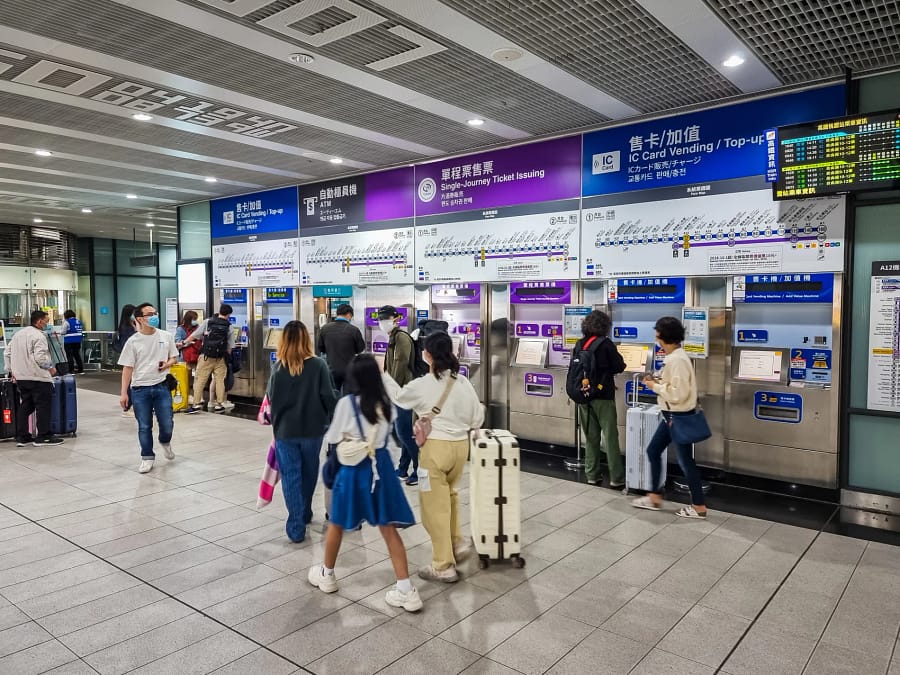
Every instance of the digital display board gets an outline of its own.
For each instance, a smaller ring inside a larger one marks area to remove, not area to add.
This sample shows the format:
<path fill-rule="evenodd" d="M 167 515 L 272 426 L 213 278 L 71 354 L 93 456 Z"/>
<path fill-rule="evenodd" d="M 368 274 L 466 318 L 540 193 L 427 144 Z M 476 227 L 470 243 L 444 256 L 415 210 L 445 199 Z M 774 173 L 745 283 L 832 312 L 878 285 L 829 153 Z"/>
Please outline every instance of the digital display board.
<path fill-rule="evenodd" d="M 895 111 L 876 113 L 781 127 L 777 131 L 777 179 L 773 185 L 774 199 L 793 199 L 863 190 L 900 189 L 900 111 Z"/>

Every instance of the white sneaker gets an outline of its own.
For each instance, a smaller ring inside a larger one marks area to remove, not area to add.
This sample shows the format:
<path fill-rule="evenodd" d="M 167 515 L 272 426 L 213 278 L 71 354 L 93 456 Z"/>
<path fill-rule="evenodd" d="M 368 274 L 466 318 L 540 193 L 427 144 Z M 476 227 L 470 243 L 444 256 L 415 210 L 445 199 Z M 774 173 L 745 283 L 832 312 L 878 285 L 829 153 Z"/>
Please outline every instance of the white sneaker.
<path fill-rule="evenodd" d="M 338 585 L 334 574 L 326 575 L 324 572 L 323 566 L 320 564 L 310 568 L 308 575 L 308 580 L 311 585 L 315 586 L 325 593 L 332 593 L 338 591 Z"/>
<path fill-rule="evenodd" d="M 164 455 L 167 460 L 175 460 L 175 455 L 171 447 L 171 443 L 161 443 L 164 453 Z"/>
<path fill-rule="evenodd" d="M 385 597 L 385 602 L 392 607 L 401 607 L 409 612 L 414 612 L 418 611 L 423 607 L 423 603 L 416 588 L 413 587 L 410 592 L 404 593 L 395 587 L 388 591 Z"/>
<path fill-rule="evenodd" d="M 457 563 L 465 560 L 472 554 L 473 546 L 470 540 L 466 536 L 453 545 L 453 549 L 454 557 Z"/>
<path fill-rule="evenodd" d="M 439 571 L 435 570 L 431 564 L 420 568 L 418 572 L 419 577 L 424 580 L 441 582 L 446 583 L 454 583 L 458 581 L 459 577 L 455 566 L 451 566 L 443 570 Z"/>
<path fill-rule="evenodd" d="M 139 469 L 139 473 L 143 473 L 142 474 L 150 472 L 154 464 L 154 460 L 148 460 L 142 459 Z"/>

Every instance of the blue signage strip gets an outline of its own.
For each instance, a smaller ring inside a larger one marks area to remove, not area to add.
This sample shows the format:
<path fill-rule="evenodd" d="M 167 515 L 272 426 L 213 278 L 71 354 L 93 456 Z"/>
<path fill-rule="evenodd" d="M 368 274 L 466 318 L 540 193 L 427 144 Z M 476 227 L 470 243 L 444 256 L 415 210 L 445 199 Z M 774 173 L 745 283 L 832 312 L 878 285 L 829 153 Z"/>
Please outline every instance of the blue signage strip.
<path fill-rule="evenodd" d="M 797 424 L 802 421 L 802 413 L 803 403 L 801 394 L 757 391 L 754 396 L 754 417 L 759 420 Z"/>
<path fill-rule="evenodd" d="M 746 285 L 743 298 L 736 294 L 734 298 L 735 302 L 758 303 L 829 303 L 833 302 L 834 282 L 834 274 L 774 274 L 749 275 L 744 278 Z"/>
<path fill-rule="evenodd" d="M 238 304 L 247 304 L 247 289 L 222 289 L 222 300 L 227 303 L 232 302 Z"/>
<path fill-rule="evenodd" d="M 210 201 L 211 237 L 215 239 L 277 233 L 287 233 L 289 237 L 297 237 L 299 222 L 298 189 L 293 187 L 279 189 Z"/>
<path fill-rule="evenodd" d="M 737 343 L 749 343 L 766 344 L 769 340 L 769 334 L 768 330 L 739 330 L 737 334 Z"/>
<path fill-rule="evenodd" d="M 636 339 L 638 336 L 638 331 L 637 327 L 627 326 L 617 326 L 613 328 L 613 339 Z"/>
<path fill-rule="evenodd" d="M 617 279 L 615 289 L 609 293 L 609 302 L 621 304 L 659 304 L 668 303 L 683 304 L 685 300 L 685 279 L 674 277 L 658 277 L 656 278 L 625 278 Z"/>
<path fill-rule="evenodd" d="M 634 125 L 628 125 L 583 135 L 582 194 L 590 196 L 768 174 L 768 163 L 766 130 L 790 124 L 843 115 L 845 111 L 845 93 L 842 84 L 813 90 L 731 105 L 690 114 L 669 117 Z"/>
<path fill-rule="evenodd" d="M 265 288 L 265 300 L 267 304 L 289 304 L 293 303 L 294 295 L 294 288 L 285 288 Z"/>
<path fill-rule="evenodd" d="M 336 298 L 350 298 L 353 294 L 352 286 L 348 285 L 313 285 L 313 297 Z"/>

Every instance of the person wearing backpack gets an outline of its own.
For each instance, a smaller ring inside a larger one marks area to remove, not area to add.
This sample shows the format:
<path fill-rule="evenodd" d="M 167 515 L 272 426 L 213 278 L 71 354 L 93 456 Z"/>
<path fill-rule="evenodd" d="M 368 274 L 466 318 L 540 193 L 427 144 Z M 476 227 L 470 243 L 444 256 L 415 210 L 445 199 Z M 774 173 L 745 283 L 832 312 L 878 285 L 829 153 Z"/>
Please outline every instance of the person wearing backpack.
<path fill-rule="evenodd" d="M 625 469 L 620 450 L 615 394 L 616 390 L 614 376 L 625 371 L 624 360 L 609 337 L 611 321 L 607 314 L 599 310 L 594 310 L 583 320 L 582 327 L 583 338 L 573 347 L 566 383 L 567 394 L 577 405 L 580 424 L 586 437 L 585 458 L 585 470 L 588 484 L 601 486 L 602 480 L 598 465 L 601 448 L 601 437 L 604 441 L 609 473 L 609 487 L 613 489 L 623 488 L 625 481 Z"/>
<path fill-rule="evenodd" d="M 388 335 L 388 346 L 384 361 L 384 370 L 401 387 L 417 378 L 413 368 L 416 354 L 416 344 L 412 337 L 399 326 L 401 315 L 394 306 L 386 305 L 378 309 L 377 317 L 380 329 Z M 408 486 L 414 486 L 418 484 L 419 449 L 415 442 L 413 431 L 413 410 L 398 408 L 395 423 L 395 429 L 402 451 L 397 473 L 400 480 L 405 480 Z M 411 464 L 412 472 L 408 473 Z"/>
<path fill-rule="evenodd" d="M 235 342 L 230 319 L 233 309 L 229 304 L 222 304 L 217 315 L 203 321 L 191 335 L 184 340 L 184 348 L 188 347 L 196 340 L 203 340 L 195 375 L 193 405 L 185 412 L 191 415 L 202 411 L 203 392 L 212 375 L 215 385 L 216 402 L 211 408 L 212 412 L 220 413 L 225 410 L 226 398 L 225 382 L 227 374 L 227 366 L 226 359 L 230 358 Z"/>

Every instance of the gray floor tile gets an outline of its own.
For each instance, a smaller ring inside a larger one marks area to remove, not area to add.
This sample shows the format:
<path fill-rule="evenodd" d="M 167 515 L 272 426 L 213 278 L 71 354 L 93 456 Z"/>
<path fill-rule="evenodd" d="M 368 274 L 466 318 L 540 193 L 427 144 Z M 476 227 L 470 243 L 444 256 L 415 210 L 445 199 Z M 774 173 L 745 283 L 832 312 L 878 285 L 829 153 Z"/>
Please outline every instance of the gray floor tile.
<path fill-rule="evenodd" d="M 177 596 L 181 600 L 194 607 L 202 609 L 226 600 L 258 587 L 277 581 L 286 575 L 270 567 L 263 565 L 255 565 L 185 592 Z"/>
<path fill-rule="evenodd" d="M 75 674 L 81 671 L 75 669 L 83 665 L 72 652 L 55 640 L 49 640 L 36 645 L 25 647 L 14 653 L 0 658 L 0 673 L 8 673 L 12 675 L 35 675 L 48 672 L 69 673 Z M 73 662 L 79 664 L 69 669 L 61 666 Z"/>
<path fill-rule="evenodd" d="M 594 537 L 567 530 L 563 529 L 554 532 L 531 544 L 526 545 L 521 554 L 527 559 L 534 557 L 540 558 L 550 563 L 556 562 L 591 541 Z"/>
<path fill-rule="evenodd" d="M 731 675 L 756 675 L 763 673 L 774 675 L 789 675 L 798 674 L 802 672 L 815 645 L 815 641 L 779 632 L 770 632 L 754 625 L 750 630 L 724 665 L 723 669 Z"/>
<path fill-rule="evenodd" d="M 563 527 L 594 510 L 595 507 L 567 502 L 563 502 L 534 516 L 533 519 L 547 524 L 557 528 Z"/>
<path fill-rule="evenodd" d="M 114 572 L 115 568 L 103 561 L 93 559 L 91 562 L 35 579 L 26 581 L 3 588 L 3 593 L 12 602 L 21 603 L 89 581 L 106 576 Z"/>
<path fill-rule="evenodd" d="M 8 629 L 30 621 L 30 617 L 15 606 L 11 605 L 6 605 L 0 608 L 0 631 Z"/>
<path fill-rule="evenodd" d="M 117 539 L 93 545 L 86 547 L 96 555 L 108 559 L 113 556 L 146 546 L 174 539 L 186 533 L 171 526 L 162 526 L 153 529 Z"/>
<path fill-rule="evenodd" d="M 348 600 L 336 594 L 325 594 L 314 589 L 315 592 L 290 601 L 239 624 L 234 627 L 238 632 L 262 644 L 267 645 L 308 625 L 350 604 Z"/>
<path fill-rule="evenodd" d="M 679 559 L 709 534 L 697 528 L 692 527 L 695 523 L 684 519 L 680 519 L 674 523 L 669 524 L 644 542 L 640 547 L 651 551 Z"/>
<path fill-rule="evenodd" d="M 93 589 L 87 597 L 101 593 L 96 599 L 89 599 L 83 603 L 69 604 L 67 608 L 37 619 L 38 623 L 48 631 L 57 637 L 83 629 L 162 600 L 166 596 L 147 585 L 139 584 L 117 592 L 105 593 L 105 588 Z"/>
<path fill-rule="evenodd" d="M 85 661 L 103 675 L 119 675 L 133 670 L 224 630 L 219 624 L 198 614 L 194 614 L 142 633 L 129 639 L 83 657 Z"/>
<path fill-rule="evenodd" d="M 558 615 L 546 614 L 533 621 L 487 654 L 488 658 L 508 666 L 523 673 L 538 675 L 551 667 L 594 630 L 592 626 Z"/>
<path fill-rule="evenodd" d="M 134 670 L 128 675 L 204 675 L 234 662 L 258 649 L 256 644 L 233 632 L 225 630 L 210 636 Z M 270 673 L 266 670 L 250 671 L 245 672 Z"/>
<path fill-rule="evenodd" d="M 900 621 L 900 607 L 895 599 L 886 596 L 877 589 L 861 591 L 852 579 L 825 629 L 822 640 L 833 645 L 889 658 L 894 648 Z"/>
<path fill-rule="evenodd" d="M 837 599 L 812 591 L 786 590 L 782 587 L 757 620 L 758 625 L 774 631 L 782 630 L 803 637 L 816 640 L 820 638 L 828 622 L 837 603 Z"/>
<path fill-rule="evenodd" d="M 668 675 L 714 675 L 715 669 L 658 649 L 654 649 L 642 659 L 629 675 L 657 675 L 662 672 Z"/>
<path fill-rule="evenodd" d="M 255 561 L 237 554 L 227 553 L 222 549 L 209 545 L 211 548 L 203 547 L 201 558 L 212 558 L 195 565 L 185 567 L 173 573 L 154 579 L 153 584 L 170 594 L 177 595 L 238 572 L 256 566 Z M 170 565 L 165 566 L 171 570 Z"/>
<path fill-rule="evenodd" d="M 139 585 L 141 582 L 122 572 L 116 572 L 81 583 L 73 584 L 67 588 L 35 597 L 19 601 L 20 608 L 34 618 L 38 619 L 64 610 L 73 608 L 96 599 Z"/>
<path fill-rule="evenodd" d="M 713 668 L 719 667 L 750 625 L 750 620 L 696 605 L 669 632 L 658 644 L 658 648 Z"/>
<path fill-rule="evenodd" d="M 600 573 L 632 551 L 633 547 L 623 544 L 617 543 L 602 539 L 595 539 L 563 558 L 558 562 L 572 568 L 576 568 L 586 572 L 595 571 L 595 575 Z"/>
<path fill-rule="evenodd" d="M 97 671 L 92 668 L 81 660 L 75 660 L 64 664 L 50 670 L 42 673 L 42 675 L 97 675 Z M 60 659 L 64 655 L 60 651 Z M 70 655 L 74 658 L 74 654 Z"/>
<path fill-rule="evenodd" d="M 370 609 L 354 604 L 343 608 L 269 645 L 271 650 L 301 665 L 306 665 L 324 656 L 374 629 L 390 619 L 385 615 Z"/>
<path fill-rule="evenodd" d="M 621 636 L 597 629 L 547 672 L 554 674 L 565 675 L 587 673 L 594 675 L 618 675 L 628 672 L 643 659 L 650 650 L 650 646 L 642 644 Z"/>
<path fill-rule="evenodd" d="M 652 645 L 659 641 L 691 608 L 691 602 L 676 599 L 645 590 L 632 599 L 602 624 L 601 628 L 645 644 Z"/>
<path fill-rule="evenodd" d="M 745 542 L 755 542 L 773 525 L 770 522 L 744 516 L 734 515 L 729 518 L 713 532 L 716 536 L 739 540 Z"/>
<path fill-rule="evenodd" d="M 804 672 L 810 675 L 883 675 L 889 667 L 888 658 L 851 650 L 829 644 L 821 641 L 817 646 Z"/>
<path fill-rule="evenodd" d="M 596 627 L 600 626 L 636 595 L 641 592 L 640 588 L 629 586 L 616 580 L 599 577 L 586 585 L 580 592 L 565 598 L 551 610 L 552 613 L 566 616 Z"/>
<path fill-rule="evenodd" d="M 7 587 L 24 582 L 47 576 L 89 563 L 97 563 L 96 558 L 86 551 L 77 550 L 45 560 L 39 565 L 28 564 L 0 571 L 0 588 L 5 596 Z M 103 563 L 107 568 L 109 566 Z"/>
<path fill-rule="evenodd" d="M 892 661 L 887 675 L 900 675 L 900 659 Z"/>
<path fill-rule="evenodd" d="M 180 530 L 191 533 L 218 525 L 226 523 L 253 515 L 256 512 L 241 506 L 230 506 L 220 510 L 178 522 L 176 527 Z"/>
<path fill-rule="evenodd" d="M 228 555 L 228 551 L 214 544 L 204 544 L 179 553 L 133 567 L 129 571 L 136 576 L 147 581 L 153 581 Z"/>
<path fill-rule="evenodd" d="M 87 532 L 83 534 L 71 536 L 72 540 L 84 547 L 91 547 L 132 537 L 166 526 L 161 522 L 135 512 L 129 512 L 130 517 L 108 527 Z M 109 520 L 121 520 L 118 518 L 110 518 Z M 137 541 L 141 541 L 139 536 Z M 126 548 L 122 550 L 130 550 Z"/>
<path fill-rule="evenodd" d="M 246 675 L 250 673 L 258 673 L 266 675 L 287 675 L 300 671 L 294 664 L 265 649 L 258 649 L 224 666 L 213 671 L 217 675 Z M 176 671 L 171 675 L 179 675 L 180 671 Z M 152 675 L 161 675 L 156 673 Z"/>
<path fill-rule="evenodd" d="M 205 540 L 190 534 L 182 534 L 182 535 L 160 542 L 147 545 L 108 557 L 109 562 L 124 569 L 131 569 L 160 559 L 179 554 L 206 544 Z"/>
<path fill-rule="evenodd" d="M 0 658 L 14 653 L 26 648 L 51 640 L 52 636 L 35 622 L 26 622 L 0 631 Z"/>
<path fill-rule="evenodd" d="M 617 581 L 629 586 L 643 588 L 652 582 L 676 562 L 676 558 L 664 555 L 640 548 L 632 551 L 620 559 L 601 573 L 600 578 Z"/>
<path fill-rule="evenodd" d="M 479 656 L 462 648 L 438 638 L 433 638 L 381 671 L 379 675 L 419 675 L 423 673 L 452 673 L 467 672 L 466 668 L 479 660 Z"/>
<path fill-rule="evenodd" d="M 257 530 L 263 527 L 274 525 L 283 525 L 279 519 L 262 513 L 249 513 L 243 517 L 194 531 L 195 535 L 209 541 L 216 541 L 237 535 Z"/>
<path fill-rule="evenodd" d="M 395 581 L 389 585 L 360 600 L 359 604 L 391 617 L 413 617 L 419 621 L 413 621 L 412 625 L 420 630 L 425 630 L 421 622 L 427 617 L 425 612 L 411 614 L 402 609 L 389 606 L 385 601 L 385 594 L 395 585 Z M 452 588 L 457 589 L 463 594 L 463 586 L 467 585 L 465 581 L 452 585 L 433 582 L 419 582 L 414 583 L 423 602 L 427 607 Z M 487 591 L 479 590 L 478 592 L 491 598 L 496 597 Z M 436 631 L 425 631 L 436 635 Z"/>
<path fill-rule="evenodd" d="M 525 567 L 516 569 L 507 562 L 492 563 L 488 569 L 482 570 L 478 569 L 476 560 L 474 556 L 459 568 L 464 578 L 472 584 L 496 593 L 505 593 L 515 588 L 551 565 L 551 563 L 541 558 L 535 557 L 525 557 L 526 563 Z"/>
<path fill-rule="evenodd" d="M 487 658 L 481 658 L 469 667 L 462 671 L 461 675 L 517 675 L 517 671 L 491 660 Z"/>
<path fill-rule="evenodd" d="M 34 523 L 26 522 L 15 526 L 1 529 L 0 530 L 0 551 L 7 552 L 14 549 L 10 548 L 11 540 L 15 540 L 29 535 L 40 534 L 46 531 L 42 528 Z"/>
<path fill-rule="evenodd" d="M 206 613 L 229 626 L 233 626 L 302 596 L 318 591 L 303 578 L 297 575 L 292 575 L 264 585 L 205 609 Z"/>
<path fill-rule="evenodd" d="M 354 673 L 375 673 L 397 660 L 405 656 L 432 637 L 396 620 L 391 620 L 350 642 L 309 665 L 308 669 L 318 675 Z"/>
<path fill-rule="evenodd" d="M 674 521 L 674 517 L 671 513 L 646 511 L 642 514 L 636 510 L 636 515 L 624 521 L 615 527 L 601 535 L 603 539 L 631 546 L 638 546 L 657 534 L 665 527 Z"/>

